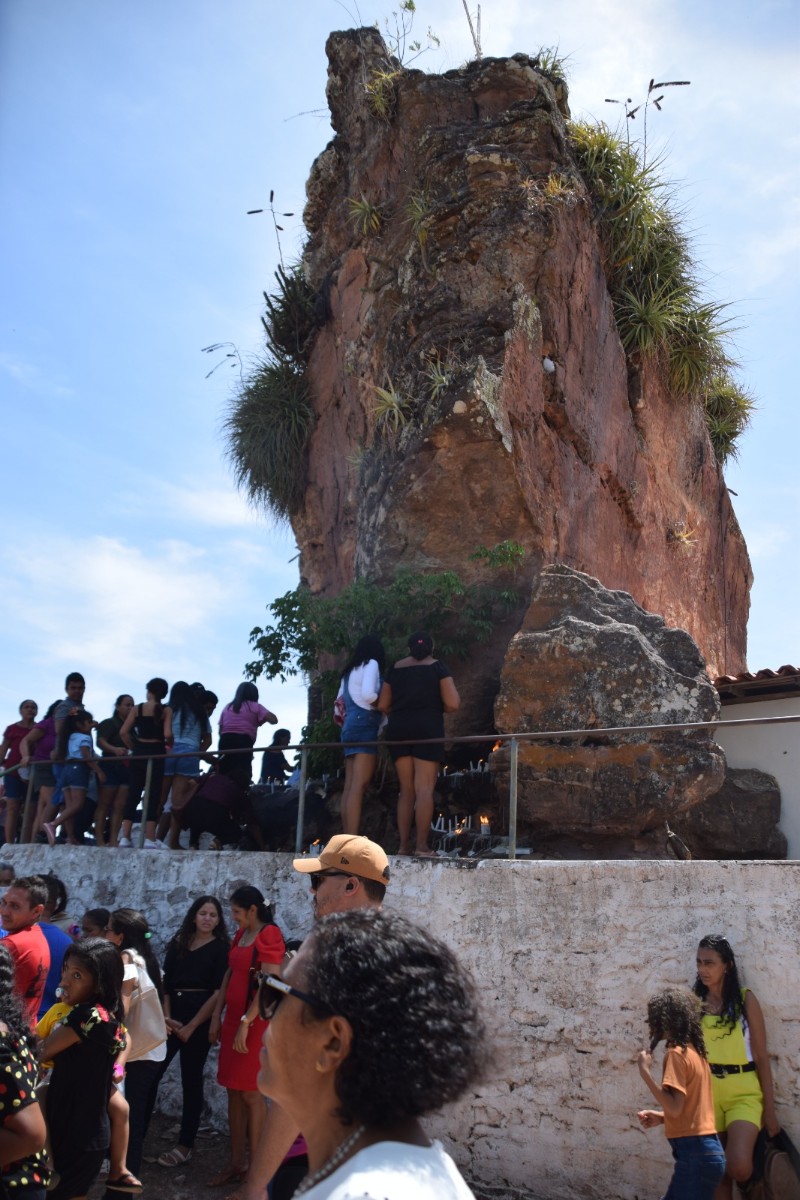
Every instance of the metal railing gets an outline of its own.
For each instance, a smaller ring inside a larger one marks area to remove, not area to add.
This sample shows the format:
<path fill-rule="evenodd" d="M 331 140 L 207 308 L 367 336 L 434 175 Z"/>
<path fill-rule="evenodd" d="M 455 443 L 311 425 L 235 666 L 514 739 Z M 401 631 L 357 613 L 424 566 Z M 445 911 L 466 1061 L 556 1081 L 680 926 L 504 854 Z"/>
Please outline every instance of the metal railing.
<path fill-rule="evenodd" d="M 497 733 L 399 741 L 359 741 L 358 745 L 381 747 L 424 744 L 456 746 L 495 743 L 509 747 L 508 858 L 517 858 L 518 766 L 520 744 L 538 741 L 598 739 L 641 734 L 672 733 L 705 730 L 715 732 L 737 727 L 760 727 L 800 722 L 800 714 L 772 717 L 597 728 L 527 732 Z M 188 751 L 163 756 L 173 758 L 218 758 L 239 755 L 256 755 L 276 751 L 295 751 L 300 753 L 299 796 L 295 843 L 295 854 L 302 854 L 309 753 L 313 750 L 344 750 L 343 742 L 337 741 L 221 750 Z M 162 756 L 130 754 L 124 758 L 124 762 L 147 761 L 147 766 L 142 798 L 142 818 L 139 833 L 139 847 L 143 846 L 152 779 L 153 759 Z M 28 783 L 20 841 L 29 841 L 33 822 L 33 790 L 36 762 L 32 759 L 29 764 L 31 773 Z M 21 763 L 0 772 L 0 779 L 20 769 Z M 39 764 L 64 765 L 68 759 L 56 760 L 40 760 Z M 104 758 L 97 758 L 97 762 L 102 766 Z"/>

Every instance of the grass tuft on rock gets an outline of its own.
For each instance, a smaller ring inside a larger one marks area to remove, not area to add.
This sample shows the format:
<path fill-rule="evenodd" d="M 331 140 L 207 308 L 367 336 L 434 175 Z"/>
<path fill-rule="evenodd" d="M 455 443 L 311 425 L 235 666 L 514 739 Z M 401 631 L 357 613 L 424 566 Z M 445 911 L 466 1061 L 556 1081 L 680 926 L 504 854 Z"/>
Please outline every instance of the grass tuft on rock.
<path fill-rule="evenodd" d="M 575 122 L 569 126 L 572 145 L 595 208 L 601 236 L 608 286 L 623 347 L 633 362 L 657 361 L 672 391 L 702 405 L 717 460 L 722 463 L 735 454 L 736 441 L 748 424 L 754 403 L 731 379 L 730 372 L 736 365 L 727 347 L 732 328 L 724 307 L 703 298 L 687 237 L 672 206 L 667 184 L 659 175 L 660 162 L 645 162 L 638 148 L 601 123 Z"/>

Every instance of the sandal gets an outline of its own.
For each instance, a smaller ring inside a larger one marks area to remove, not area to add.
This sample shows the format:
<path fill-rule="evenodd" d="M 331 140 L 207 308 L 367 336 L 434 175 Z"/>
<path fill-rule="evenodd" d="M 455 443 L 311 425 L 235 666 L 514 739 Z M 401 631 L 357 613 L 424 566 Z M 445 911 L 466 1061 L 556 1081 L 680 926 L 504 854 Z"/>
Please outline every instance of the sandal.
<path fill-rule="evenodd" d="M 106 1190 L 112 1191 L 116 1191 L 127 1194 L 138 1194 L 142 1192 L 143 1186 L 141 1182 L 129 1172 L 127 1171 L 115 1179 L 108 1178 L 105 1183 Z"/>
<path fill-rule="evenodd" d="M 160 1155 L 157 1160 L 158 1165 L 168 1168 L 174 1168 L 185 1164 L 189 1162 L 192 1156 L 192 1150 L 184 1152 L 178 1146 L 173 1149 L 165 1152 Z"/>
<path fill-rule="evenodd" d="M 429 849 L 424 850 L 416 850 L 412 853 L 412 857 L 416 858 L 435 859 L 440 857 L 437 851 Z"/>

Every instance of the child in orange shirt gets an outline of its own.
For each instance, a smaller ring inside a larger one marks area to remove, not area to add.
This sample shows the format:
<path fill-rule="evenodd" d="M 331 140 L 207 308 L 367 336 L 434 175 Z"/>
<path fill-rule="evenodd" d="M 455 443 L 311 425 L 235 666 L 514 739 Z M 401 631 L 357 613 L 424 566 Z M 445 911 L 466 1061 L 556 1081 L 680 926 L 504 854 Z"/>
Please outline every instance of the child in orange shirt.
<path fill-rule="evenodd" d="M 702 1032 L 700 1006 L 696 996 L 686 990 L 670 986 L 653 995 L 648 1002 L 648 1021 L 651 1037 L 650 1049 L 639 1051 L 638 1063 L 640 1075 L 655 1098 L 662 1106 L 662 1110 L 641 1110 L 637 1115 L 642 1128 L 649 1129 L 663 1123 L 675 1162 L 673 1175 L 663 1200 L 712 1200 L 725 1171 L 725 1155 L 716 1133 L 710 1074 Z M 661 1040 L 666 1042 L 661 1085 L 651 1075 L 652 1052 Z"/>

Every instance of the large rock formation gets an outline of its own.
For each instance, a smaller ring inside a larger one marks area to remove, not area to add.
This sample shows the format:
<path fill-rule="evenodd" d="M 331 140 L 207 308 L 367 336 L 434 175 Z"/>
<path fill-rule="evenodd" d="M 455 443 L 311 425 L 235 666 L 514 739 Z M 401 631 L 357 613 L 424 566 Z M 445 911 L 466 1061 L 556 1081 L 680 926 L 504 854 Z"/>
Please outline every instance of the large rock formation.
<path fill-rule="evenodd" d="M 486 59 L 438 76 L 407 69 L 390 75 L 383 120 L 370 108 L 370 87 L 390 66 L 377 31 L 365 29 L 330 36 L 328 97 L 336 136 L 314 164 L 308 184 L 306 274 L 327 303 L 328 318 L 311 343 L 307 373 L 314 411 L 304 504 L 293 523 L 301 550 L 301 574 L 314 591 L 333 594 L 359 574 L 385 578 L 401 566 L 419 570 L 454 569 L 473 582 L 484 568 L 467 558 L 475 548 L 513 539 L 528 551 L 522 587 L 528 595 L 545 563 L 561 562 L 591 574 L 692 635 L 715 674 L 742 670 L 751 575 L 747 553 L 698 408 L 668 395 L 656 371 L 645 369 L 633 395 L 604 276 L 595 218 L 565 134 L 566 90 L 539 73 L 530 58 Z M 466 701 L 460 729 L 473 731 L 491 726 L 491 705 L 506 647 L 525 610 L 524 600 L 507 625 L 458 677 Z M 397 414 L 381 421 L 376 411 L 377 386 L 394 398 Z"/>
<path fill-rule="evenodd" d="M 639 608 L 627 593 L 607 591 L 595 579 L 565 567 L 543 570 L 522 628 L 512 639 L 503 669 L 495 713 L 497 731 L 520 733 L 663 725 L 716 720 L 720 703 L 694 642 L 685 632 L 667 627 L 662 619 Z M 725 767 L 724 753 L 707 731 L 664 731 L 537 740 L 519 743 L 519 819 L 535 831 L 600 836 L 636 836 L 677 817 L 721 789 Z M 508 789 L 508 748 L 491 755 L 501 792 Z"/>

